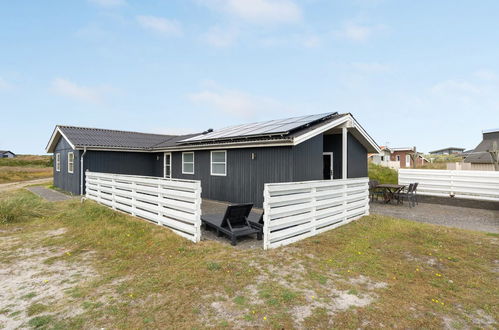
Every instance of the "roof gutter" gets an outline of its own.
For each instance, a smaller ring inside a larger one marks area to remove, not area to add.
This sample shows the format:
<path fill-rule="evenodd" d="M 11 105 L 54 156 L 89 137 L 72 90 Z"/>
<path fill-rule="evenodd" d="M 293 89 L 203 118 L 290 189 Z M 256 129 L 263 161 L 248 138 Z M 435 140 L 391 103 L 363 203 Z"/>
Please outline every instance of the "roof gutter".
<path fill-rule="evenodd" d="M 84 148 L 84 151 L 81 156 L 80 159 L 80 195 L 83 195 L 83 189 L 84 183 L 83 185 L 84 179 L 84 157 L 86 153 L 87 150 L 85 146 Z"/>

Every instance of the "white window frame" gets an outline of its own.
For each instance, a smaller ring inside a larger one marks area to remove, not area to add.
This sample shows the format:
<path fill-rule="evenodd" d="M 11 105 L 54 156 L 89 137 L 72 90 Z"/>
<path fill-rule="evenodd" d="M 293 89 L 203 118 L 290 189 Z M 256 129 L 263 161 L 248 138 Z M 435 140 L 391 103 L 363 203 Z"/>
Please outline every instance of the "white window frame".
<path fill-rule="evenodd" d="M 164 161 L 163 166 L 164 174 L 163 172 L 163 177 L 166 178 L 172 178 L 172 154 L 170 153 L 164 153 L 164 157 L 163 161 Z M 169 155 L 170 162 L 169 166 L 170 170 L 170 175 L 168 176 L 166 176 L 166 156 Z"/>
<path fill-rule="evenodd" d="M 226 176 L 227 174 L 227 151 L 225 150 L 215 150 L 210 152 L 210 174 L 213 176 Z M 213 162 L 213 153 L 216 152 L 223 152 L 224 154 L 225 161 L 223 162 Z M 214 173 L 213 172 L 213 165 L 216 164 L 223 164 L 224 166 L 224 174 Z"/>
<path fill-rule="evenodd" d="M 61 166 L 60 157 L 60 153 L 56 153 L 55 158 L 55 168 L 57 172 L 60 172 L 60 164 Z"/>
<path fill-rule="evenodd" d="M 195 153 L 193 152 L 182 152 L 182 174 L 188 174 L 193 175 L 195 172 Z M 192 162 L 193 168 L 192 172 L 188 172 L 184 171 L 184 165 L 187 164 L 191 164 L 191 162 L 188 162 L 186 163 L 184 158 L 185 154 L 192 154 L 193 157 Z"/>
<path fill-rule="evenodd" d="M 67 169 L 68 173 L 74 173 L 74 153 L 72 152 L 68 152 L 68 154 L 67 161 L 68 161 L 67 165 Z M 72 160 L 70 162 L 70 155 L 72 156 Z M 70 164 L 72 167 L 71 171 L 70 169 Z"/>

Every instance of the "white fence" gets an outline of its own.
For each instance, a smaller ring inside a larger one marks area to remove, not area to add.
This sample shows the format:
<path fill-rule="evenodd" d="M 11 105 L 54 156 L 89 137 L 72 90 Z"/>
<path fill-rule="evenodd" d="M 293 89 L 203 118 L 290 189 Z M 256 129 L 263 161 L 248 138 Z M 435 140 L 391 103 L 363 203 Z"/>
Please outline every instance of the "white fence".
<path fill-rule="evenodd" d="M 264 249 L 273 248 L 289 244 L 345 224 L 369 213 L 368 178 L 359 178 L 354 179 L 323 181 L 312 181 L 285 183 L 265 184 L 264 191 Z"/>
<path fill-rule="evenodd" d="M 398 173 L 399 184 L 406 184 L 417 182 L 419 183 L 417 193 L 423 195 L 440 196 L 461 198 L 494 201 L 499 201 L 499 172 L 481 171 L 464 171 L 442 170 L 406 169 L 400 169 Z"/>
<path fill-rule="evenodd" d="M 167 227 L 176 233 L 194 242 L 199 242 L 201 235 L 201 219 L 201 185 L 200 181 L 168 179 L 153 177 L 99 173 L 86 171 L 86 197 L 113 208 L 151 221 L 163 226 Z"/>

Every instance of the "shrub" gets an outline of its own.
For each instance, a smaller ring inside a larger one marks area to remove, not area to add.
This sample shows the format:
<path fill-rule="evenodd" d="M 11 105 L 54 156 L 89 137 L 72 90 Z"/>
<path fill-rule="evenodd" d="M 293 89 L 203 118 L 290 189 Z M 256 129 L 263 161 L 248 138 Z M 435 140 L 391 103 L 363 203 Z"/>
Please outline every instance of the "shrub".
<path fill-rule="evenodd" d="M 0 200 L 0 224 L 15 223 L 29 220 L 29 219 L 43 216 L 46 209 L 45 205 L 41 199 L 28 192 L 22 192 L 9 196 Z"/>
<path fill-rule="evenodd" d="M 369 179 L 379 181 L 379 183 L 388 184 L 397 184 L 398 182 L 398 173 L 396 170 L 369 162 L 368 173 Z"/>

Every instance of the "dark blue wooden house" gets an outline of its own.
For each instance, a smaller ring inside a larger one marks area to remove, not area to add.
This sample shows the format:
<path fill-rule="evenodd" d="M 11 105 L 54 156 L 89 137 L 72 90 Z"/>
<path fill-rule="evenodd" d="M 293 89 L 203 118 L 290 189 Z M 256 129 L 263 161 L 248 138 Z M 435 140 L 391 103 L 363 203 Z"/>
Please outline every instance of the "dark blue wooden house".
<path fill-rule="evenodd" d="M 203 198 L 233 202 L 252 202 L 257 206 L 263 205 L 263 183 L 289 182 L 367 177 L 367 154 L 381 152 L 377 145 L 351 114 L 328 113 L 241 125 L 189 135 L 165 135 L 57 125 L 46 148 L 47 153 L 54 153 L 54 185 L 73 194 L 83 194 L 85 190 L 84 175 L 85 170 L 99 172 L 197 180 L 201 181 Z"/>

